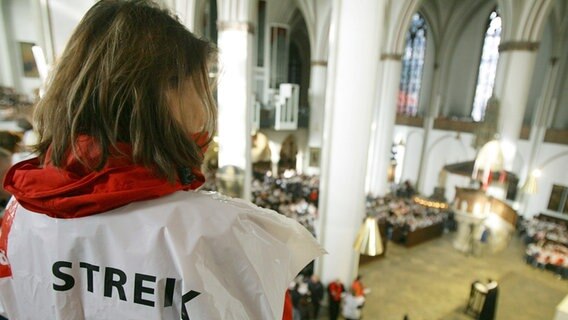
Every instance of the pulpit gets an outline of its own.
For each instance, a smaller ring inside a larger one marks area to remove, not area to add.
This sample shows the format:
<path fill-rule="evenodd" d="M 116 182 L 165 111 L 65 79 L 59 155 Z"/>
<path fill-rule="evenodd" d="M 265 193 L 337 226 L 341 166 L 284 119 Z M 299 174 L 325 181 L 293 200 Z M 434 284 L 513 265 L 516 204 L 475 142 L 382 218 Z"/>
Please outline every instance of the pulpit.
<path fill-rule="evenodd" d="M 495 198 L 487 195 L 482 190 L 457 187 L 453 208 L 458 226 L 457 233 L 454 243 L 454 247 L 460 251 L 477 255 L 481 254 L 481 249 L 485 244 L 491 252 L 496 252 L 501 250 L 506 247 L 515 229 L 517 217 L 516 211 L 504 201 Z"/>

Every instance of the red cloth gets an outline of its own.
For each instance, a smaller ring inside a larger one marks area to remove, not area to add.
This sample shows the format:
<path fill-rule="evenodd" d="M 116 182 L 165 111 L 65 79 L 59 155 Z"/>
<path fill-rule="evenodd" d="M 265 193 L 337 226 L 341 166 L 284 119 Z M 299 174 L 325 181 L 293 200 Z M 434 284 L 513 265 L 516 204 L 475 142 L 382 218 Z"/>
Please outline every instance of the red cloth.
<path fill-rule="evenodd" d="M 291 291 L 287 290 L 285 296 L 285 298 L 284 307 L 282 320 L 292 320 L 293 318 L 293 306 L 291 297 L 290 292 Z"/>
<path fill-rule="evenodd" d="M 15 197 L 22 206 L 31 211 L 43 213 L 49 216 L 57 218 L 74 218 L 87 216 L 108 211 L 134 202 L 161 197 L 182 190 L 192 190 L 201 186 L 205 180 L 203 174 L 197 169 L 192 169 L 194 179 L 189 185 L 183 185 L 178 181 L 171 183 L 164 179 L 155 175 L 153 171 L 132 161 L 130 145 L 121 143 L 109 158 L 107 162 L 101 170 L 94 171 L 74 157 L 71 151 L 62 168 L 54 167 L 47 156 L 45 165 L 40 164 L 39 159 L 35 158 L 15 164 L 8 172 L 4 181 L 4 188 Z M 76 146 L 77 151 L 87 164 L 93 166 L 97 163 L 100 151 L 91 138 L 83 136 L 78 139 Z"/>

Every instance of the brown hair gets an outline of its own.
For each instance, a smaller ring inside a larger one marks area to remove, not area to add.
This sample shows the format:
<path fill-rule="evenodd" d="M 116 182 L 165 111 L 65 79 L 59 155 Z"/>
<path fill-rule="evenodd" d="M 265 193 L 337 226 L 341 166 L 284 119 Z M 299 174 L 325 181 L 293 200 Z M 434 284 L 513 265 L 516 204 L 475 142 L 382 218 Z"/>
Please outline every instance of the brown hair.
<path fill-rule="evenodd" d="M 171 181 L 175 180 L 177 170 L 184 168 L 200 168 L 203 154 L 191 135 L 174 113 L 192 117 L 187 110 L 173 110 L 167 93 L 174 90 L 180 98 L 189 81 L 196 90 L 206 122 L 200 134 L 207 134 L 209 144 L 216 125 L 216 108 L 209 83 L 208 65 L 216 50 L 207 42 L 196 38 L 179 21 L 150 1 L 134 1 L 102 0 L 94 5 L 86 14 L 73 33 L 51 77 L 45 95 L 36 108 L 35 119 L 39 134 L 39 142 L 36 149 L 42 161 L 46 161 L 46 155 L 56 167 L 61 167 L 70 151 L 82 161 L 75 147 L 75 142 L 80 135 L 89 135 L 102 152 L 100 158 L 93 170 L 99 170 L 104 166 L 110 154 L 116 151 L 118 142 L 131 143 L 133 161 L 152 169 L 159 175 Z"/>

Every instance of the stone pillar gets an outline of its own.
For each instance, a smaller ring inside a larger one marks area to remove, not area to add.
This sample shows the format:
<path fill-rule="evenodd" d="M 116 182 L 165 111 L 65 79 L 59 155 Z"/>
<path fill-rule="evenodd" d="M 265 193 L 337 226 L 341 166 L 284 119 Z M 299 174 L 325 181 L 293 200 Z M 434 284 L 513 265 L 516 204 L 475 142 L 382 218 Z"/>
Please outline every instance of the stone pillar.
<path fill-rule="evenodd" d="M 9 24 L 9 19 L 7 19 L 7 12 L 4 12 L 6 8 L 6 3 L 1 1 L 0 6 L 0 75 L 0 85 L 10 87 L 15 87 L 15 78 L 11 56 L 12 56 L 10 50 L 13 46 L 11 45 L 12 41 L 11 37 L 12 33 Z"/>
<path fill-rule="evenodd" d="M 241 168 L 245 173 L 245 178 L 242 198 L 249 200 L 252 175 L 251 150 L 252 107 L 251 103 L 252 95 L 252 69 L 253 47 L 253 34 L 254 28 L 251 22 L 251 9 L 254 1 L 240 0 L 219 0 L 218 42 L 219 52 L 219 63 L 218 108 L 219 167 L 230 165 Z"/>
<path fill-rule="evenodd" d="M 330 46 L 323 143 L 322 169 L 320 189 L 321 230 L 320 242 L 329 253 L 318 261 L 316 271 L 325 283 L 338 278 L 345 283 L 350 283 L 358 270 L 358 255 L 353 248 L 356 235 L 365 215 L 365 180 L 372 113 L 376 93 L 379 50 L 383 24 L 384 0 L 363 0 L 359 1 L 341 0 L 333 0 Z"/>
<path fill-rule="evenodd" d="M 553 108 L 554 99 L 554 89 L 556 86 L 558 79 L 559 70 L 557 57 L 552 57 L 550 61 L 542 88 L 542 94 L 536 109 L 531 128 L 529 140 L 530 150 L 528 162 L 522 173 L 524 180 L 521 176 L 522 181 L 526 181 L 533 169 L 537 169 L 535 163 L 541 147 L 544 142 L 544 139 Z"/>
<path fill-rule="evenodd" d="M 505 162 L 505 169 L 509 171 L 513 171 L 513 166 L 516 153 L 516 148 L 523 122 L 524 113 L 528 99 L 536 57 L 536 51 L 538 47 L 538 43 L 534 42 L 505 42 L 500 45 L 500 53 L 498 69 L 498 76 L 505 78 L 500 83 L 499 87 L 496 86 L 495 92 L 501 103 L 498 129 L 504 150 Z"/>
<path fill-rule="evenodd" d="M 504 150 L 505 160 L 504 166 L 506 170 L 513 171 L 513 166 L 527 101 L 533 74 L 537 51 L 542 34 L 543 25 L 553 1 L 549 0 L 536 1 L 532 0 L 498 0 L 498 6 L 502 8 L 503 30 L 499 50 L 500 54 L 497 71 L 494 92 L 501 103 L 498 129 Z"/>
<path fill-rule="evenodd" d="M 388 173 L 390 165 L 391 152 L 396 115 L 396 108 L 401 72 L 401 54 L 396 53 L 394 54 L 381 54 L 382 66 L 378 102 L 375 108 L 374 116 L 371 134 L 371 150 L 369 160 L 368 176 L 367 178 L 368 184 L 367 191 L 376 196 L 382 196 L 389 192 Z"/>

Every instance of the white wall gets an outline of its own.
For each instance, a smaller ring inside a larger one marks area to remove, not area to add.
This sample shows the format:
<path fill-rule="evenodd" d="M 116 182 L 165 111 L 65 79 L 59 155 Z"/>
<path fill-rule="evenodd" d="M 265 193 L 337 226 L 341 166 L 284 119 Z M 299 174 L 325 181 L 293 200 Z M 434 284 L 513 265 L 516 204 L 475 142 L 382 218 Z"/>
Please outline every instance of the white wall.
<path fill-rule="evenodd" d="M 552 189 L 553 184 L 568 186 L 568 172 L 566 169 L 566 165 L 568 162 L 568 145 L 545 143 L 541 148 L 541 150 L 537 156 L 536 164 L 542 171 L 542 175 L 537 182 L 538 188 L 537 194 L 527 196 L 527 205 L 524 212 L 530 217 L 546 210 Z M 563 154 L 563 156 L 555 159 L 555 157 Z"/>
<path fill-rule="evenodd" d="M 424 189 L 421 191 L 426 195 L 431 195 L 438 184 L 438 178 L 445 165 L 473 160 L 475 157 L 475 150 L 470 146 L 473 139 L 473 135 L 468 133 L 462 133 L 458 135 L 456 132 L 439 130 L 431 130 L 430 138 L 427 144 L 427 151 L 426 155 L 427 167 L 424 168 L 425 172 Z M 447 183 L 445 187 L 447 191 L 446 196 L 449 200 L 453 199 L 453 194 L 455 185 L 451 185 Z M 454 181 L 453 178 L 450 182 Z"/>
<path fill-rule="evenodd" d="M 475 157 L 475 150 L 470 146 L 474 135 L 467 133 L 460 133 L 459 138 L 456 132 L 439 130 L 433 129 L 430 134 L 430 140 L 426 143 L 427 147 L 426 160 L 428 164 L 425 170 L 424 190 L 422 192 L 425 196 L 430 196 L 438 185 L 438 179 L 442 169 L 445 165 L 473 160 Z M 402 172 L 401 181 L 409 180 L 415 185 L 418 175 L 420 156 L 423 145 L 423 129 L 414 127 L 402 126 L 397 125 L 395 128 L 395 141 L 402 139 L 405 141 L 405 151 Z M 456 186 L 464 187 L 469 185 L 469 179 L 460 176 L 448 174 L 445 186 L 446 190 L 445 196 L 450 201 L 454 198 Z"/>

